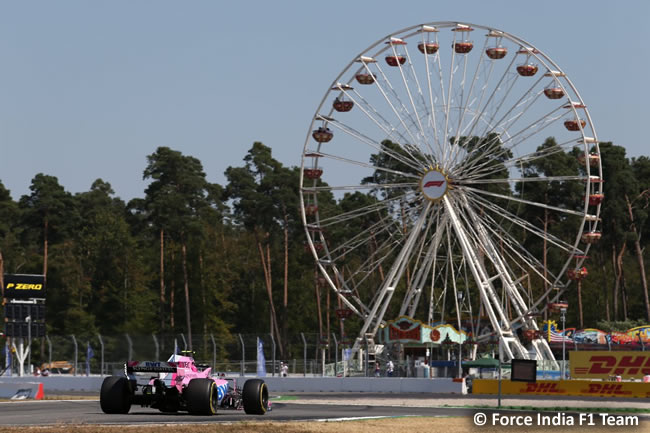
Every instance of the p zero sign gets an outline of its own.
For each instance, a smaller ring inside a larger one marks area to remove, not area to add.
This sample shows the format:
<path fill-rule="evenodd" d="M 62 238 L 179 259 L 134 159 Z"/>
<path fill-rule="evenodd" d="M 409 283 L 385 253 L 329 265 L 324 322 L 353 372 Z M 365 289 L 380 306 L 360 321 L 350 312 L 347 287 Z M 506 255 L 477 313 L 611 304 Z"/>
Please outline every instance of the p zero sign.
<path fill-rule="evenodd" d="M 46 298 L 46 294 L 45 279 L 43 275 L 19 274 L 4 274 L 4 297 L 11 299 L 21 299 L 38 298 L 42 299 Z"/>
<path fill-rule="evenodd" d="M 590 351 L 578 352 L 572 351 L 570 354 L 570 361 L 571 377 L 574 379 L 608 379 L 614 376 L 620 376 L 624 379 L 629 379 L 634 378 L 639 379 L 646 375 L 650 375 L 650 352 L 640 351 L 622 351 L 618 352 L 600 351 Z"/>

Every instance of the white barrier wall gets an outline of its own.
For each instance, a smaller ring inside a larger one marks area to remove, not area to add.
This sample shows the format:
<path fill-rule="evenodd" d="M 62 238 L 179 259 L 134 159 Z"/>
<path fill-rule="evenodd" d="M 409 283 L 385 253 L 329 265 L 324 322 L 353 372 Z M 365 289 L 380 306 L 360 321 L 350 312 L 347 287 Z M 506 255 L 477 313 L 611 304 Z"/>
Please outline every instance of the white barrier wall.
<path fill-rule="evenodd" d="M 340 378 L 318 377 L 274 377 L 268 376 L 263 378 L 268 385 L 271 393 L 284 392 L 377 392 L 400 393 L 449 393 L 466 394 L 466 388 L 464 382 L 456 382 L 450 378 L 436 378 L 432 379 L 418 378 L 370 378 L 360 377 Z M 103 378 L 98 376 L 81 376 L 55 375 L 46 377 L 38 377 L 38 382 L 43 383 L 45 394 L 52 393 L 58 394 L 71 391 L 78 392 L 99 392 Z M 34 377 L 0 377 L 0 389 L 11 384 L 25 384 L 36 381 Z M 241 386 L 245 380 L 252 377 L 236 377 Z"/>
<path fill-rule="evenodd" d="M 0 377 L 0 389 L 11 384 L 25 384 L 37 381 L 43 384 L 45 394 L 49 392 L 60 393 L 68 391 L 81 392 L 99 392 L 103 378 L 98 376 L 80 376 L 58 375 L 43 377 L 42 376 L 36 377 L 31 376 L 17 377 Z"/>
<path fill-rule="evenodd" d="M 263 377 L 272 392 L 377 392 L 400 393 L 467 393 L 463 382 L 455 382 L 450 378 L 429 379 L 419 378 L 367 378 L 363 377 L 339 378 L 279 377 Z"/>

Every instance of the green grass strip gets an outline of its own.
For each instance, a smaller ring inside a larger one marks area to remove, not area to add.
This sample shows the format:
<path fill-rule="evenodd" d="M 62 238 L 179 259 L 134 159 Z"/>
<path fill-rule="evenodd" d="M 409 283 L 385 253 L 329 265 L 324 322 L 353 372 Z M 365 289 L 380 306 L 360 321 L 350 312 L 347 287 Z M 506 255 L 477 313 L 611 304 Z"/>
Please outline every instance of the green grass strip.
<path fill-rule="evenodd" d="M 298 398 L 297 396 L 285 395 L 279 395 L 281 396 L 276 396 L 269 398 L 273 401 L 283 401 L 298 400 Z"/>

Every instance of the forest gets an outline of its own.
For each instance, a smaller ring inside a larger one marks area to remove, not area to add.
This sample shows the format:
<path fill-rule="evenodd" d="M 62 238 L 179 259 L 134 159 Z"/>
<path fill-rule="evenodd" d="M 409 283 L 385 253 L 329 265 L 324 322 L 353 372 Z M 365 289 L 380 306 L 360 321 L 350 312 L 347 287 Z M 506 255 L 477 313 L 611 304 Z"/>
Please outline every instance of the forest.
<path fill-rule="evenodd" d="M 295 335 L 301 332 L 327 335 L 340 329 L 336 314 L 337 302 L 319 279 L 313 256 L 305 246 L 306 236 L 300 214 L 300 167 L 287 167 L 272 157 L 272 149 L 257 141 L 244 156 L 240 166 L 225 169 L 226 185 L 209 183 L 200 160 L 167 147 L 160 147 L 143 161 L 143 179 L 149 183 L 142 195 L 127 202 L 116 196 L 109 182 L 97 178 L 86 192 L 71 194 L 55 177 L 42 173 L 34 174 L 29 193 L 16 201 L 0 181 L 0 273 L 45 274 L 47 283 L 47 333 L 52 335 L 83 334 L 172 334 L 182 332 L 189 336 L 211 334 L 224 342 L 231 342 L 235 333 L 275 335 L 282 356 L 290 356 Z M 568 289 L 565 297 L 570 307 L 566 324 L 577 328 L 615 326 L 613 322 L 650 323 L 644 253 L 649 241 L 650 157 L 628 158 L 625 149 L 612 143 L 600 143 L 605 198 L 601 208 L 602 238 L 589 252 L 589 275 L 582 282 L 580 303 L 577 291 Z M 576 149 L 548 160 L 555 166 L 528 168 L 558 173 L 577 170 Z M 332 195 L 321 200 L 322 206 L 345 208 L 372 199 L 373 190 L 364 197 L 350 193 L 338 198 Z M 570 196 L 560 186 L 547 184 L 534 194 Z M 358 322 L 350 318 L 347 323 L 348 334 L 353 334 Z M 546 221 L 550 229 L 561 231 L 560 222 Z M 347 227 L 348 235 L 362 228 Z M 393 317 L 397 311 L 388 311 L 386 317 Z"/>

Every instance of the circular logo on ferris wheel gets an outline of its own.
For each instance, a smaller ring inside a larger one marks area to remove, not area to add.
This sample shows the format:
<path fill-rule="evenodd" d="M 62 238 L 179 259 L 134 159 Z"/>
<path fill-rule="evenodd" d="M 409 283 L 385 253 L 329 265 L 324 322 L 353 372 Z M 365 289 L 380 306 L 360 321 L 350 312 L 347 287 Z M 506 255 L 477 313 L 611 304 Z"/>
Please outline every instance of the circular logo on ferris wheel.
<path fill-rule="evenodd" d="M 432 169 L 424 174 L 420 182 L 420 188 L 425 197 L 429 200 L 434 201 L 440 200 L 446 193 L 448 189 L 448 180 L 447 176 L 437 169 Z"/>

